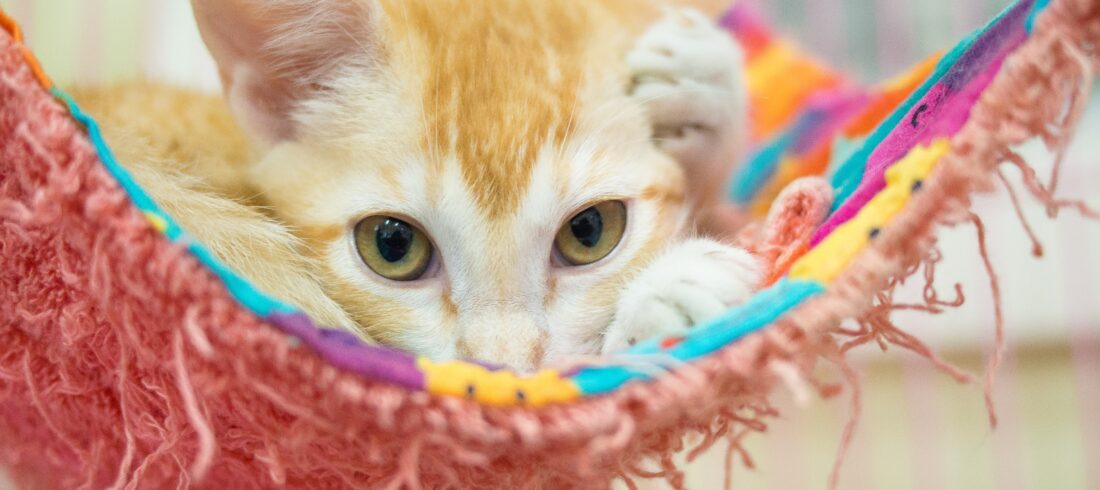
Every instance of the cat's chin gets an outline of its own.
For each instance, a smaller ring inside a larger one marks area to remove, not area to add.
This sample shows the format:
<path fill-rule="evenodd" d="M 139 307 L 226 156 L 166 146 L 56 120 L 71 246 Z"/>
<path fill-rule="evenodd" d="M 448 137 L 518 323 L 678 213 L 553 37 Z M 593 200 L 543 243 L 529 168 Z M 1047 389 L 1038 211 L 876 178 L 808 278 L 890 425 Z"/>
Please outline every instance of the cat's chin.
<path fill-rule="evenodd" d="M 603 336 L 599 335 L 599 340 L 589 341 L 580 346 L 576 346 L 559 354 L 551 354 L 541 363 L 533 368 L 532 371 L 549 370 L 554 370 L 558 372 L 568 372 L 582 367 L 600 365 L 606 362 L 607 357 L 600 353 L 600 348 L 603 344 Z M 601 332 L 606 331 L 606 327 L 600 329 Z"/>

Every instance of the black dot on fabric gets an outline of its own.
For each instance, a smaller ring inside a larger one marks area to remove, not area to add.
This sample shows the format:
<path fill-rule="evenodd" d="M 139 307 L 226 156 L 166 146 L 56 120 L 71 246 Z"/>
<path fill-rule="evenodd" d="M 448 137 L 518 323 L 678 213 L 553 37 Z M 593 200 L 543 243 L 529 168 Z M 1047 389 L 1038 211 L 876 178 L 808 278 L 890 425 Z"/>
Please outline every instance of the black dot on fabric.
<path fill-rule="evenodd" d="M 522 390 L 517 390 L 515 396 L 518 402 L 525 402 L 526 400 L 526 396 L 524 391 Z"/>
<path fill-rule="evenodd" d="M 910 191 L 915 192 L 920 191 L 923 187 L 923 181 L 921 180 L 916 180 L 913 184 Z"/>
<path fill-rule="evenodd" d="M 877 228 L 872 228 L 869 233 L 869 238 L 873 239 L 880 235 L 881 229 L 876 227 Z"/>
<path fill-rule="evenodd" d="M 910 123 L 913 128 L 917 128 L 919 126 L 919 122 L 918 118 L 926 111 L 929 109 L 928 104 L 921 104 L 913 113 L 911 118 Z"/>
<path fill-rule="evenodd" d="M 474 385 L 469 383 L 466 387 L 466 396 L 472 398 L 475 394 L 476 390 Z"/>

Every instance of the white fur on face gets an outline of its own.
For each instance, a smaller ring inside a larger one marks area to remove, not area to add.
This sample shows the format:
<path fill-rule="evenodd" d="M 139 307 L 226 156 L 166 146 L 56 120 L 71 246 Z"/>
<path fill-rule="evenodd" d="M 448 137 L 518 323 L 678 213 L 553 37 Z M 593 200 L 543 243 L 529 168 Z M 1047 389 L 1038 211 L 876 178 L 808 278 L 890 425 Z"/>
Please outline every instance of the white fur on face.
<path fill-rule="evenodd" d="M 550 145 L 527 150 L 537 154 L 529 182 L 515 210 L 503 220 L 487 220 L 453 157 L 443 154 L 424 155 L 414 141 L 417 131 L 403 132 L 404 124 L 414 127 L 419 119 L 396 104 L 384 128 L 362 121 L 356 138 L 325 149 L 297 141 L 276 146 L 255 169 L 254 175 L 276 210 L 298 226 L 341 226 L 345 235 L 320 252 L 330 271 L 365 294 L 401 306 L 413 316 L 400 319 L 404 327 L 386 337 L 400 347 L 434 358 L 473 357 L 525 368 L 560 357 L 598 353 L 603 333 L 614 314 L 614 294 L 592 294 L 597 286 L 620 285 L 636 270 L 637 257 L 654 242 L 654 234 L 675 234 L 685 218 L 682 213 L 642 197 L 643 191 L 655 185 L 675 185 L 680 176 L 676 165 L 649 145 L 641 109 L 624 97 L 598 106 L 600 110 L 582 113 L 576 134 L 562 147 Z M 350 236 L 356 221 L 374 214 L 396 215 L 416 222 L 431 237 L 441 263 L 434 277 L 400 284 L 378 276 L 360 261 Z M 617 249 L 601 262 L 580 267 L 565 267 L 552 259 L 555 234 L 568 219 L 592 204 L 613 199 L 628 203 L 627 229 Z M 386 104 L 387 97 L 375 96 L 374 115 Z M 353 150 L 348 141 L 370 142 Z M 658 236 L 661 244 L 672 237 Z"/>

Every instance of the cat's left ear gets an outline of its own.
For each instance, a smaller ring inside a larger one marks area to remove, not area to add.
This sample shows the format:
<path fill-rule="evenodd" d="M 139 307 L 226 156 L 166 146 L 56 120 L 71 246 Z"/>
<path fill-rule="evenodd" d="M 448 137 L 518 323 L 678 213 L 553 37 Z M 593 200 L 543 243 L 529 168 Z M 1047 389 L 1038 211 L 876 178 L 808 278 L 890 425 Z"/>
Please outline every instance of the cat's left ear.
<path fill-rule="evenodd" d="M 338 74 L 356 70 L 369 70 L 378 63 L 382 51 L 375 36 L 381 13 L 374 0 L 191 0 L 196 20 L 205 43 L 218 64 L 220 77 L 229 102 L 240 123 L 256 138 L 270 143 L 295 138 L 294 110 L 330 85 Z"/>

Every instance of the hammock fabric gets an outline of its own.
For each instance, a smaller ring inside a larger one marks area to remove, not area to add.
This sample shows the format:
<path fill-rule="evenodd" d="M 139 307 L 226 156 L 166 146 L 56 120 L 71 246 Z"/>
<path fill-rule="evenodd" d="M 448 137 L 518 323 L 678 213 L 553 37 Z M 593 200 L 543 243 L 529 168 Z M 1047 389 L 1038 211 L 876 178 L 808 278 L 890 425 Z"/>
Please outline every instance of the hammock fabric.
<path fill-rule="evenodd" d="M 839 321 L 864 315 L 877 295 L 927 262 L 936 225 L 970 221 L 969 195 L 991 188 L 999 162 L 1018 162 L 1033 193 L 1052 211 L 1076 204 L 1059 201 L 1009 149 L 1035 136 L 1063 149 L 1083 106 L 1100 39 L 1100 2 L 1093 0 L 1021 0 L 957 46 L 883 86 L 865 88 L 808 59 L 739 6 L 721 20 L 746 47 L 759 150 L 731 187 L 731 199 L 760 216 L 771 210 L 765 229 L 745 240 L 772 265 L 768 283 L 747 303 L 681 337 L 640 342 L 628 354 L 674 361 L 675 369 L 657 372 L 621 357 L 563 372 L 549 370 L 527 376 L 473 362 L 434 362 L 395 350 L 364 344 L 346 332 L 319 328 L 296 309 L 264 295 L 217 261 L 153 202 L 114 159 L 91 119 L 49 81 L 23 43 L 16 24 L 0 12 L 0 365 L 0 461 L 26 487 L 155 487 L 186 484 L 217 488 L 292 486 L 357 487 L 606 487 L 614 477 L 664 477 L 676 487 L 684 482 L 670 455 L 682 450 L 686 433 L 703 434 L 698 450 L 729 439 L 732 452 L 745 432 L 764 430 L 763 419 L 775 415 L 766 398 L 779 383 L 802 387 L 821 356 L 843 365 Z M 834 208 L 804 181 L 791 185 L 798 177 L 830 174 Z M 641 469 L 645 459 L 661 463 L 657 473 Z M 807 222 L 817 209 L 822 221 Z"/>

